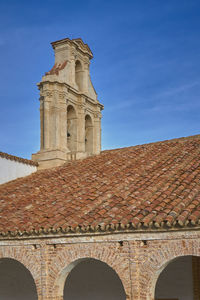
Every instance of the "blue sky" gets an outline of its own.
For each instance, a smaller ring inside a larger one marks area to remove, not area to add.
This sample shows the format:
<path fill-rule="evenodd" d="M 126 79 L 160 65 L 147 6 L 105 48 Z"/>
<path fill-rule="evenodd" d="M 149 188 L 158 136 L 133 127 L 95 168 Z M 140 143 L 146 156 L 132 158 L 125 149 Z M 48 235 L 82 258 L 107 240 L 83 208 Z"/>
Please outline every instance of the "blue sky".
<path fill-rule="evenodd" d="M 50 42 L 67 37 L 72 38 L 81 37 L 90 47 L 94 54 L 94 58 L 91 63 L 91 77 L 99 99 L 104 105 L 102 124 L 102 148 L 106 149 L 122 147 L 191 135 L 200 134 L 200 0 L 120 0 L 86 0 L 82 1 L 54 0 L 27 1 L 19 0 L 0 0 L 0 114 L 0 150 L 15 155 L 28 158 L 39 149 L 39 93 L 36 86 L 45 72 L 51 69 L 54 63 L 54 57 Z"/>

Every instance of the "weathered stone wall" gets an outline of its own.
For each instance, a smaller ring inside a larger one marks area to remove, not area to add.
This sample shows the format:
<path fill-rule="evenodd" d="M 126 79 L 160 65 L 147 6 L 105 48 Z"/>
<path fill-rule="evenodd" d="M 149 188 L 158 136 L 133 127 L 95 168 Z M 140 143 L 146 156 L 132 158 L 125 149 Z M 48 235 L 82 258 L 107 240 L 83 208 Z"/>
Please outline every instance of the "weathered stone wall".
<path fill-rule="evenodd" d="M 156 282 L 160 274 L 167 264 L 177 257 L 188 255 L 200 256 L 200 233 L 197 231 L 186 231 L 188 232 L 148 233 L 139 233 L 135 234 L 127 233 L 93 236 L 50 237 L 41 239 L 37 238 L 30 240 L 0 241 L 0 258 L 5 257 L 15 259 L 20 262 L 31 272 L 37 288 L 38 299 L 48 299 L 61 300 L 66 277 L 77 261 L 82 258 L 93 258 L 104 262 L 114 269 L 121 280 L 128 299 L 153 300 L 154 296 Z"/>

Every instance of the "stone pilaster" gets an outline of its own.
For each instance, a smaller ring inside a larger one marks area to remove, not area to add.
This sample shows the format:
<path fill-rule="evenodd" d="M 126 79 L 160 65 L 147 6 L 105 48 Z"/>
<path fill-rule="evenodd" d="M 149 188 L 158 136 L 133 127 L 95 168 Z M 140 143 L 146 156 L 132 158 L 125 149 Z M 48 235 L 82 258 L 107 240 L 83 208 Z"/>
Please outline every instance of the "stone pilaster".
<path fill-rule="evenodd" d="M 94 154 L 99 154 L 101 150 L 101 113 L 99 112 L 100 113 L 95 113 L 94 116 L 94 144 L 93 143 L 94 147 Z"/>
<path fill-rule="evenodd" d="M 83 73 L 84 71 L 83 78 L 83 90 L 87 95 L 88 93 L 88 86 L 89 70 L 89 63 L 85 62 L 84 64 L 84 68 Z"/>
<path fill-rule="evenodd" d="M 45 150 L 49 149 L 50 143 L 50 111 L 50 102 L 48 98 L 46 97 L 45 96 L 43 103 L 43 133 L 40 135 L 43 135 L 43 139 L 44 147 Z"/>
<path fill-rule="evenodd" d="M 75 87 L 76 86 L 75 79 L 75 50 L 74 47 L 71 51 L 70 67 L 70 82 L 71 86 Z"/>
<path fill-rule="evenodd" d="M 85 105 L 83 104 L 79 106 L 77 114 L 78 116 L 78 120 L 77 143 L 77 152 L 84 153 L 85 151 Z"/>
<path fill-rule="evenodd" d="M 61 93 L 60 96 L 60 104 L 59 102 L 60 108 L 60 113 L 59 111 L 60 119 L 60 143 L 59 147 L 64 151 L 67 151 L 67 138 L 66 140 L 67 134 L 67 106 L 66 97 L 67 97 L 65 93 Z"/>
<path fill-rule="evenodd" d="M 43 97 L 40 97 L 40 150 L 43 150 L 44 148 L 44 104 Z"/>

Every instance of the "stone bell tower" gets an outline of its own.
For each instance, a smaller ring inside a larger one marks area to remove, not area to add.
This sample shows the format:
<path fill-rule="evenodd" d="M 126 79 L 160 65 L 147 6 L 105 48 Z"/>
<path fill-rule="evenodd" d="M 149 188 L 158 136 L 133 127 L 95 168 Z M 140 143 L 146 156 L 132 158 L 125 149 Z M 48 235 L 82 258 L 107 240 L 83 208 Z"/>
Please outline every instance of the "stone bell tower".
<path fill-rule="evenodd" d="M 55 53 L 55 63 L 52 69 L 43 76 L 41 81 L 38 85 L 40 92 L 40 126 L 41 130 L 40 147 L 40 151 L 32 155 L 33 160 L 39 162 L 39 169 L 48 168 L 61 165 L 68 160 L 72 160 L 84 158 L 91 155 L 99 154 L 101 150 L 101 111 L 104 106 L 98 102 L 96 92 L 91 82 L 89 69 L 90 61 L 93 57 L 91 50 L 80 38 L 71 40 L 68 38 L 51 43 Z"/>

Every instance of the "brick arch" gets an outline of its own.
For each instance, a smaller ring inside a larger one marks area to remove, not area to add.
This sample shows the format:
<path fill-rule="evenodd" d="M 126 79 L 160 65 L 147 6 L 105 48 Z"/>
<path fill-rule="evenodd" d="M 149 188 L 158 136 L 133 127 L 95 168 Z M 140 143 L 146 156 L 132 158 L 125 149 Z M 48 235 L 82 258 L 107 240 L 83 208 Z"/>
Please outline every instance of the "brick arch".
<path fill-rule="evenodd" d="M 144 299 L 154 300 L 155 289 L 157 281 L 159 276 L 166 266 L 176 258 L 186 256 L 200 256 L 200 242 L 195 240 L 180 240 L 178 241 L 169 241 L 165 244 L 160 244 L 157 249 L 149 253 L 148 259 L 145 262 L 141 267 L 140 274 L 140 286 L 146 287 L 146 291 L 144 291 Z"/>
<path fill-rule="evenodd" d="M 121 254 L 117 251 L 117 247 L 113 247 L 113 249 L 106 247 L 104 247 L 101 245 L 87 248 L 89 247 L 82 245 L 73 245 L 73 251 L 69 251 L 67 247 L 61 250 L 52 260 L 51 265 L 49 270 L 51 273 L 51 278 L 49 284 L 50 289 L 50 293 L 53 299 L 63 299 L 63 297 L 60 293 L 61 289 L 63 294 L 64 284 L 63 275 L 65 279 L 73 267 L 73 263 L 75 262 L 74 266 L 78 264 L 75 263 L 85 259 L 92 258 L 101 261 L 105 263 L 115 271 L 119 277 L 121 281 L 124 288 L 127 299 L 130 297 L 131 287 L 129 268 L 129 263 L 127 259 L 119 255 Z M 66 273 L 67 266 L 69 268 Z M 65 272 L 65 274 L 62 273 Z"/>
<path fill-rule="evenodd" d="M 42 299 L 41 290 L 41 278 L 40 280 L 41 272 L 41 266 L 39 258 L 36 256 L 34 256 L 30 253 L 34 250 L 30 249 L 26 249 L 23 247 L 17 247 L 5 246 L 1 249 L 0 247 L 0 259 L 4 258 L 13 259 L 21 263 L 30 273 L 34 281 L 36 288 L 38 300 Z"/>

